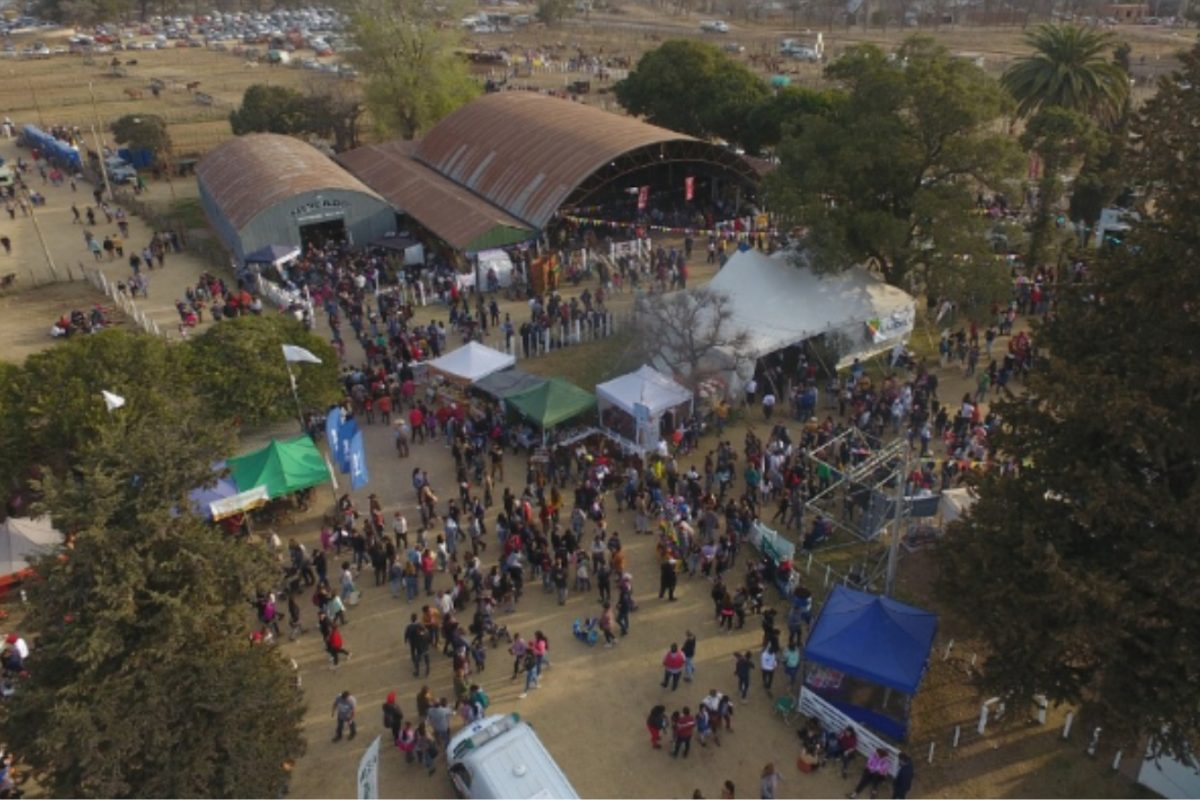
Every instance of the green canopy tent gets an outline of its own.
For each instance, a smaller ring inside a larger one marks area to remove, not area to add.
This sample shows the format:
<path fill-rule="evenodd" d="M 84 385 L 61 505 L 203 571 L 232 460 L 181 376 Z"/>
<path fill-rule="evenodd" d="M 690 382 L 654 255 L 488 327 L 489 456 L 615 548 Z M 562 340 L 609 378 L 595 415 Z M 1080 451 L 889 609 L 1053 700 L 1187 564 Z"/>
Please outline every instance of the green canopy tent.
<path fill-rule="evenodd" d="M 568 382 L 557 378 L 550 378 L 541 384 L 506 398 L 508 406 L 531 422 L 539 426 L 545 431 L 594 408 L 596 404 L 595 396 Z"/>
<path fill-rule="evenodd" d="M 260 486 L 265 487 L 269 498 L 273 499 L 320 484 L 330 479 L 330 474 L 325 460 L 309 436 L 303 435 L 286 441 L 272 440 L 270 444 L 260 450 L 228 459 L 227 464 L 231 472 L 233 480 L 240 492 L 245 492 Z"/>

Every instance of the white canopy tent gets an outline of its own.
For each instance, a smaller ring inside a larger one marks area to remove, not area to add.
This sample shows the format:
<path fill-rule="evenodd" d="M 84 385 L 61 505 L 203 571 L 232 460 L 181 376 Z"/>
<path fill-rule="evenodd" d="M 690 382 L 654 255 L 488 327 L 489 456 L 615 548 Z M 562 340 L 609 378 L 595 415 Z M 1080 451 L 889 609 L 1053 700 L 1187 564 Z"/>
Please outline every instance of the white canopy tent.
<path fill-rule="evenodd" d="M 809 266 L 793 264 L 794 253 L 763 254 L 756 250 L 738 251 L 710 282 L 709 289 L 727 296 L 732 314 L 729 330 L 745 329 L 749 341 L 741 354 L 749 360 L 749 370 L 755 360 L 770 353 L 822 334 L 836 334 L 842 343 L 838 366 L 890 349 L 907 339 L 915 323 L 915 300 L 911 295 L 886 283 L 867 270 L 857 266 L 837 273 L 819 274 Z"/>
<path fill-rule="evenodd" d="M 644 451 L 655 447 L 658 442 L 659 424 L 664 415 L 685 406 L 689 412 L 693 403 L 693 396 L 691 391 L 649 366 L 643 366 L 637 370 L 596 386 L 601 426 L 636 444 Z"/>
<path fill-rule="evenodd" d="M 436 370 L 454 379 L 468 383 L 473 383 L 489 375 L 512 366 L 516 363 L 515 357 L 473 341 L 439 358 L 428 362 L 429 368 Z"/>
<path fill-rule="evenodd" d="M 8 585 L 20 579 L 22 573 L 30 568 L 29 558 L 47 553 L 64 543 L 64 535 L 54 528 L 49 517 L 31 518 L 9 517 L 0 527 L 0 585 Z"/>

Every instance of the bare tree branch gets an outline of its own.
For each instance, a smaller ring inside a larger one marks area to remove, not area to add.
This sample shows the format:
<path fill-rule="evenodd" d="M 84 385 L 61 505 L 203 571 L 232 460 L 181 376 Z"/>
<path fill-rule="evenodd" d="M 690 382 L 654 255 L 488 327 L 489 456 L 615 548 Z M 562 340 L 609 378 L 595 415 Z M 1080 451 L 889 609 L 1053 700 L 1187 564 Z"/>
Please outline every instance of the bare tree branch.
<path fill-rule="evenodd" d="M 749 332 L 736 326 L 729 297 L 706 287 L 687 291 L 643 296 L 636 301 L 637 346 L 644 361 L 672 372 L 676 378 L 693 390 L 705 379 L 720 371 L 739 368 L 747 359 Z"/>

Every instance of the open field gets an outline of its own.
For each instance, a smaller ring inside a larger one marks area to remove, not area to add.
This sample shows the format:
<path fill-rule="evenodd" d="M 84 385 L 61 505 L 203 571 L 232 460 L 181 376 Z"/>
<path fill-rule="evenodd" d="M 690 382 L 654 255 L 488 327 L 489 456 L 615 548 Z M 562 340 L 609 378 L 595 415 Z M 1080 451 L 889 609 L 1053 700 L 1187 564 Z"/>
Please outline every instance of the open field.
<path fill-rule="evenodd" d="M 125 114 L 156 113 L 168 121 L 177 157 L 205 153 L 231 136 L 228 113 L 239 105 L 245 89 L 253 83 L 269 83 L 303 89 L 341 88 L 344 82 L 335 76 L 297 68 L 259 64 L 249 68 L 245 57 L 205 48 L 171 48 L 163 50 L 141 50 L 96 55 L 90 59 L 80 55 L 56 55 L 46 59 L 10 59 L 0 63 L 0 110 L 18 123 L 75 124 L 88 131 L 98 118 L 103 127 Z M 198 81 L 197 91 L 213 97 L 212 105 L 202 105 L 185 84 Z M 149 88 L 151 79 L 163 81 L 167 88 L 155 99 Z M 122 62 L 123 76 L 117 75 L 109 65 L 114 56 Z M 53 34 L 44 36 L 48 43 L 58 43 Z M 128 96 L 140 92 L 140 99 Z M 57 38 L 65 40 L 66 30 Z"/>

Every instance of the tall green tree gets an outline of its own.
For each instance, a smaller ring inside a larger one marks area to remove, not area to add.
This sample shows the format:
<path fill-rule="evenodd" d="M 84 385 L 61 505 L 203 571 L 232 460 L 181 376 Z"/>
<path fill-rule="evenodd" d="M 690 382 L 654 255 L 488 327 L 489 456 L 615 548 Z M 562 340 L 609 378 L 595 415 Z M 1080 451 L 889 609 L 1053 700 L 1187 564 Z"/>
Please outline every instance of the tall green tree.
<path fill-rule="evenodd" d="M 36 468 L 44 467 L 61 474 L 78 458 L 83 446 L 111 423 L 100 394 L 102 389 L 114 392 L 142 410 L 159 409 L 167 402 L 163 387 L 187 387 L 189 378 L 183 367 L 182 348 L 173 348 L 157 337 L 143 336 L 111 328 L 89 336 L 73 337 L 49 350 L 30 356 L 21 367 L 6 367 L 0 387 L 0 448 L 7 454 L 0 462 L 0 474 L 8 491 L 24 486 Z"/>
<path fill-rule="evenodd" d="M 304 94 L 287 86 L 260 84 L 252 84 L 245 90 L 241 105 L 230 113 L 230 123 L 233 134 L 239 136 L 254 132 L 264 132 L 289 135 L 299 134 L 306 130 L 307 113 Z"/>
<path fill-rule="evenodd" d="M 1027 257 L 1029 263 L 1036 264 L 1043 262 L 1053 231 L 1054 212 L 1062 198 L 1063 192 L 1062 174 L 1074 164 L 1098 152 L 1104 143 L 1102 133 L 1090 118 L 1081 113 L 1065 108 L 1052 106 L 1043 109 L 1030 119 L 1021 137 L 1021 143 L 1026 149 L 1038 152 L 1042 160 L 1042 175 L 1038 182 L 1039 191 L 1037 204 L 1031 226 Z"/>
<path fill-rule="evenodd" d="M 973 64 L 954 59 L 945 48 L 924 36 L 907 39 L 893 60 L 873 45 L 851 48 L 825 72 L 846 94 L 826 115 L 801 115 L 793 133 L 777 149 L 782 162 L 767 184 L 772 204 L 794 223 L 807 227 L 807 246 L 817 255 L 811 262 L 829 270 L 873 260 L 887 281 L 906 288 L 957 287 L 962 280 L 938 280 L 938 270 L 962 271 L 964 263 L 982 264 L 989 256 L 985 221 L 973 212 L 976 193 L 986 187 L 999 188 L 1020 169 L 1021 156 L 1014 142 L 995 128 L 1006 108 L 1007 97 L 994 80 Z M 964 302 L 984 302 L 971 291 L 948 298 Z"/>
<path fill-rule="evenodd" d="M 989 471 L 977 481 L 978 501 L 940 549 L 940 593 L 991 651 L 982 669 L 985 688 L 1016 703 L 1042 692 L 1055 702 L 1081 706 L 1090 724 L 1102 725 L 1106 740 L 1140 753 L 1146 738 L 1154 750 L 1191 756 L 1200 737 L 1200 710 L 1195 691 L 1200 660 L 1200 553 L 1194 545 L 1200 512 L 1200 348 L 1196 335 L 1200 297 L 1200 272 L 1192 266 L 1200 246 L 1200 171 L 1180 166 L 1200 163 L 1200 142 L 1192 122 L 1200 117 L 1200 46 L 1184 57 L 1182 71 L 1165 79 L 1136 119 L 1137 147 L 1129 152 L 1138 186 L 1145 192 L 1144 216 L 1118 251 L 1096 263 L 1087 288 L 1061 287 L 1055 316 L 1035 333 L 1044 356 L 1023 397 L 996 406 L 1003 422 L 994 442 L 1000 453 L 1019 461 L 1019 472 Z"/>
<path fill-rule="evenodd" d="M 293 318 L 281 315 L 239 317 L 211 326 L 202 334 L 189 341 L 186 352 L 187 366 L 197 391 L 206 402 L 221 409 L 223 415 L 241 425 L 254 425 L 296 417 L 296 408 L 281 347 L 285 343 L 304 347 L 322 359 L 322 364 L 294 364 L 292 369 L 297 381 L 297 393 L 305 409 L 326 407 L 337 400 L 339 394 L 336 352 L 326 341 L 308 331 Z"/>
<path fill-rule="evenodd" d="M 712 45 L 692 40 L 670 40 L 643 55 L 629 75 L 615 86 L 616 98 L 629 113 L 643 117 L 650 123 L 700 138 L 720 137 L 732 143 L 741 144 L 753 134 L 748 122 L 750 112 L 770 97 L 766 83 L 744 65 Z"/>
<path fill-rule="evenodd" d="M 816 90 L 799 87 L 789 86 L 777 90 L 751 110 L 740 143 L 748 153 L 761 153 L 764 149 L 776 147 L 782 139 L 787 128 L 796 126 L 805 115 L 823 115 L 829 113 L 841 98 L 838 92 L 827 90 Z"/>
<path fill-rule="evenodd" d="M 71 474 L 43 481 L 44 507 L 57 527 L 74 535 L 71 548 L 43 557 L 34 565 L 39 578 L 27 584 L 31 600 L 22 626 L 36 641 L 36 666 L 9 704 L 2 725 L 4 739 L 26 759 L 43 790 L 56 797 L 278 797 L 286 779 L 285 762 L 301 754 L 302 697 L 277 650 L 248 642 L 247 604 L 257 589 L 271 586 L 278 572 L 263 547 L 231 543 L 219 530 L 175 509 L 187 507 L 186 491 L 212 480 L 211 461 L 231 451 L 229 432 L 204 417 L 195 399 L 180 391 L 177 399 L 143 406 L 139 397 L 117 411 L 78 452 Z M 180 387 L 156 387 L 162 395 Z"/>
<path fill-rule="evenodd" d="M 1128 75 L 1122 68 L 1105 57 L 1116 41 L 1110 32 L 1064 24 L 1043 24 L 1025 36 L 1026 42 L 1034 52 L 1015 61 L 1003 74 L 1001 82 L 1017 101 L 1018 116 L 1029 117 L 1046 107 L 1066 108 L 1104 121 L 1117 115 L 1129 91 Z"/>
<path fill-rule="evenodd" d="M 466 62 L 454 52 L 461 37 L 457 25 L 448 24 L 460 18 L 461 3 L 435 4 L 409 0 L 357 0 L 351 13 L 350 35 L 358 49 L 350 52 L 346 57 L 361 72 L 365 103 L 378 129 L 384 133 L 412 139 L 479 93 L 480 87 L 470 74 Z"/>
<path fill-rule="evenodd" d="M 111 128 L 116 142 L 134 151 L 149 151 L 156 160 L 167 160 L 171 156 L 172 144 L 167 124 L 162 116 L 151 114 L 124 115 L 112 123 Z"/>

